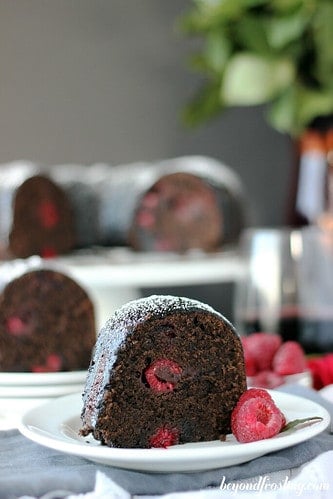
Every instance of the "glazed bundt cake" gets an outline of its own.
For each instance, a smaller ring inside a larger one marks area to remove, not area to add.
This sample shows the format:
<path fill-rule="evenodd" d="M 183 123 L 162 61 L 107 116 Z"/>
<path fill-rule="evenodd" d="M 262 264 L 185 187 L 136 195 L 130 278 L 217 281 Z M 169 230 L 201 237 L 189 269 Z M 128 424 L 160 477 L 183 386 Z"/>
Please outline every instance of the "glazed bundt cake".
<path fill-rule="evenodd" d="M 91 434 L 103 444 L 113 447 L 132 448 L 166 447 L 173 444 L 221 439 L 230 432 L 230 415 L 240 396 L 246 390 L 246 381 L 243 352 L 240 339 L 231 324 L 219 313 L 209 306 L 193 299 L 170 296 L 151 296 L 130 302 L 119 309 L 106 323 L 99 333 L 88 374 L 83 399 L 81 435 Z"/>

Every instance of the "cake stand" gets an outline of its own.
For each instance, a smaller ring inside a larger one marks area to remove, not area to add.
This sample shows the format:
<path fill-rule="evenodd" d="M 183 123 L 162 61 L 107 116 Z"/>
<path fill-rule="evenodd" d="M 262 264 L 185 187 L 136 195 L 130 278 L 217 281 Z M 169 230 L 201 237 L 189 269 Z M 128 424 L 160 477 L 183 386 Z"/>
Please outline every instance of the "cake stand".
<path fill-rule="evenodd" d="M 140 288 L 147 287 L 201 285 L 228 282 L 234 282 L 244 275 L 245 265 L 237 250 L 228 250 L 211 253 L 204 253 L 200 251 L 192 251 L 184 255 L 165 253 L 138 253 L 126 248 L 95 248 L 88 251 L 80 251 L 57 259 L 57 265 L 61 266 L 88 291 L 96 307 L 97 328 L 101 326 L 117 308 L 130 300 L 140 297 Z"/>

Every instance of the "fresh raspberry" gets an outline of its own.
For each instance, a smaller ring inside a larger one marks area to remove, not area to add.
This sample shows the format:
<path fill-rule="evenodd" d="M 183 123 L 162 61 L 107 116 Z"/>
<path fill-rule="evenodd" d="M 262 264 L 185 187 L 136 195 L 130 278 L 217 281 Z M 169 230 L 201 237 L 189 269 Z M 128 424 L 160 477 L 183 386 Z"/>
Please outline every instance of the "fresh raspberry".
<path fill-rule="evenodd" d="M 252 387 L 254 388 L 250 388 L 243 392 L 238 401 L 237 405 L 240 404 L 240 405 L 246 401 L 252 398 L 263 398 L 271 401 L 273 400 L 271 396 L 268 391 L 262 388 Z"/>
<path fill-rule="evenodd" d="M 256 360 L 252 353 L 251 354 L 248 350 L 244 349 L 244 353 L 245 367 L 246 375 L 250 377 L 256 375 L 258 371 L 257 368 Z"/>
<path fill-rule="evenodd" d="M 305 354 L 303 349 L 299 343 L 295 341 L 287 341 L 282 344 L 276 353 L 273 360 L 273 370 L 277 373 L 281 375 L 289 375 L 298 373 L 303 372 L 306 368 L 306 359 Z"/>
<path fill-rule="evenodd" d="M 40 365 L 34 366 L 32 368 L 32 372 L 38 373 L 49 372 L 57 372 L 61 370 L 62 362 L 60 356 L 56 354 L 51 354 L 47 357 L 46 362 L 44 365 Z"/>
<path fill-rule="evenodd" d="M 286 418 L 283 412 L 281 411 L 280 410 L 282 420 L 281 429 L 282 430 L 286 424 L 287 423 Z"/>
<path fill-rule="evenodd" d="M 282 343 L 282 339 L 280 335 L 276 334 L 269 333 L 263 332 L 256 332 L 242 338 L 242 342 L 243 346 L 245 359 L 250 356 L 253 358 L 257 372 L 264 370 L 271 369 L 272 361 L 275 354 Z"/>
<path fill-rule="evenodd" d="M 43 200 L 39 205 L 38 208 L 38 215 L 40 222 L 41 225 L 46 228 L 52 228 L 58 224 L 59 222 L 59 214 L 55 204 L 47 200 Z"/>
<path fill-rule="evenodd" d="M 267 390 L 260 388 L 250 388 L 243 392 L 242 394 L 239 398 L 236 405 L 233 410 L 234 417 L 245 402 L 250 399 L 255 398 L 263 398 L 268 400 L 271 401 L 273 400 L 271 396 L 267 391 Z"/>
<path fill-rule="evenodd" d="M 271 370 L 264 370 L 251 377 L 251 384 L 252 386 L 265 388 L 272 389 L 282 385 L 284 382 L 284 377 L 279 374 Z"/>
<path fill-rule="evenodd" d="M 313 382 L 313 388 L 319 390 L 325 386 L 329 385 L 333 383 L 333 353 L 329 353 L 318 357 L 312 357 L 307 360 L 307 367 L 310 371 Z"/>
<path fill-rule="evenodd" d="M 285 423 L 285 419 L 283 415 L 272 399 L 271 400 L 267 397 L 254 397 L 252 396 L 239 401 L 232 413 L 231 420 L 231 426 L 232 432 L 238 441 L 242 443 L 247 443 L 270 438 L 278 434 L 281 430 Z"/>
<path fill-rule="evenodd" d="M 175 362 L 171 360 L 167 359 L 158 359 L 148 366 L 144 371 L 144 377 L 150 388 L 157 392 L 164 392 L 173 391 L 181 375 L 182 371 L 181 367 Z"/>
<path fill-rule="evenodd" d="M 161 448 L 166 448 L 170 446 L 175 445 L 179 442 L 179 432 L 176 428 L 160 427 L 149 440 L 150 447 Z"/>
<path fill-rule="evenodd" d="M 274 401 L 272 397 L 269 392 L 265 389 L 261 387 L 253 387 L 248 389 L 244 392 L 242 394 L 238 400 L 237 404 L 233 411 L 235 415 L 234 417 L 236 417 L 236 415 L 239 410 L 246 401 L 250 399 L 257 398 L 265 399 L 274 403 Z M 281 412 L 282 420 L 283 422 L 282 426 L 284 426 L 286 422 L 286 419 L 283 413 Z"/>

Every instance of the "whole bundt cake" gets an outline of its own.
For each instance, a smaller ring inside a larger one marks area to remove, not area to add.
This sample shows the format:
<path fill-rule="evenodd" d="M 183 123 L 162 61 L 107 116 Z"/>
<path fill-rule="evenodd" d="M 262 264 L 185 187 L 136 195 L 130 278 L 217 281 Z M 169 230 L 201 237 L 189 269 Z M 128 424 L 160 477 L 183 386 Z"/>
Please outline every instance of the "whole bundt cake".
<path fill-rule="evenodd" d="M 246 381 L 243 352 L 240 339 L 233 327 L 222 315 L 209 306 L 193 299 L 181 297 L 155 295 L 129 302 L 118 310 L 106 323 L 99 333 L 88 373 L 83 398 L 81 435 L 93 434 L 94 438 L 111 447 L 132 448 L 166 447 L 173 444 L 221 439 L 230 432 L 230 415 L 240 396 L 246 388 Z"/>

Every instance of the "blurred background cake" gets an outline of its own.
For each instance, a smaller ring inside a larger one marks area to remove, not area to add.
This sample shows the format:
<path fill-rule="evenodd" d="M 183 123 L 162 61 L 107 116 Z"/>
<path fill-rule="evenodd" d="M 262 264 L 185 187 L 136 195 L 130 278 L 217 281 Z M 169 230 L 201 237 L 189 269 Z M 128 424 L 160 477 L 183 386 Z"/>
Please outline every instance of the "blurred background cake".
<path fill-rule="evenodd" d="M 0 254 L 2 258 L 18 257 L 23 258 L 38 254 L 43 257 L 51 257 L 68 252 L 74 247 L 73 212 L 66 194 L 58 184 L 52 181 L 48 175 L 34 164 L 29 162 L 16 162 L 0 166 Z"/>
<path fill-rule="evenodd" d="M 182 253 L 194 249 L 210 251 L 235 243 L 245 223 L 244 194 L 240 179 L 232 170 L 220 162 L 212 158 L 197 156 L 189 156 L 148 163 L 141 162 L 110 167 L 109 172 L 96 184 L 100 205 L 100 214 L 99 219 L 102 244 L 113 246 L 128 246 L 137 251 L 170 251 Z"/>
<path fill-rule="evenodd" d="M 62 165 L 54 165 L 48 169 L 48 173 L 55 183 L 57 183 L 66 194 L 71 206 L 73 217 L 74 245 L 75 249 L 98 245 L 101 241 L 100 233 L 99 212 L 100 206 L 97 189 L 94 187 L 111 167 L 105 165 L 101 166 L 91 166 L 75 164 L 64 164 Z"/>
<path fill-rule="evenodd" d="M 63 271 L 55 268 L 49 268 L 36 257 L 31 259 L 14 261 L 1 264 L 0 295 L 0 372 L 50 372 L 82 370 L 87 368 L 96 336 L 94 306 L 87 292 L 72 278 Z"/>

